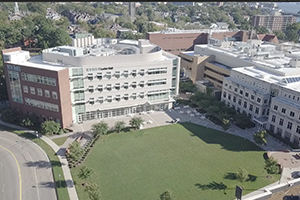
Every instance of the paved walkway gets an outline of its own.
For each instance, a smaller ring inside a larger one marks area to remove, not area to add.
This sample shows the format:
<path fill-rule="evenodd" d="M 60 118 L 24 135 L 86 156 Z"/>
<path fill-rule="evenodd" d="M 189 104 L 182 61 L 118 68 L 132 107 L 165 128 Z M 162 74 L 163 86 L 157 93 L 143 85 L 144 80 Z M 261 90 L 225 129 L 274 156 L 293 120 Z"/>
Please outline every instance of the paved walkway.
<path fill-rule="evenodd" d="M 61 165 L 66 183 L 69 196 L 70 200 L 79 200 L 77 194 L 73 180 L 71 174 L 70 170 L 68 166 L 68 162 L 65 156 L 65 149 L 61 148 L 50 139 L 47 137 L 40 134 L 39 133 L 38 137 L 48 144 L 57 154 L 58 157 L 61 163 Z M 23 130 L 36 136 L 36 135 L 35 131 L 19 126 L 7 123 L 2 121 L 1 118 L 1 114 L 0 117 L 0 124 L 11 128 L 19 130 Z"/>

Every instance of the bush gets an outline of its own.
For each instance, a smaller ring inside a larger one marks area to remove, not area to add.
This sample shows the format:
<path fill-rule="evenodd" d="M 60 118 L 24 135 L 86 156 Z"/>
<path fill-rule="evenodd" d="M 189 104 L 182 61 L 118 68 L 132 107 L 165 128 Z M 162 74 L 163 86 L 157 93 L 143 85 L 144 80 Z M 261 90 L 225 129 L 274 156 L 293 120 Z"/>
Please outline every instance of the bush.
<path fill-rule="evenodd" d="M 41 130 L 42 134 L 47 134 L 45 135 L 52 134 L 59 134 L 63 131 L 61 131 L 61 127 L 59 123 L 53 122 L 55 121 L 49 120 L 51 121 L 46 121 L 41 124 Z"/>
<path fill-rule="evenodd" d="M 213 115 L 207 115 L 207 118 L 215 124 L 220 126 L 224 125 L 223 124 L 222 120 L 219 119 Z"/>
<path fill-rule="evenodd" d="M 294 149 L 298 149 L 299 147 L 298 145 L 289 141 L 288 139 L 284 138 L 283 138 L 279 135 L 272 132 L 273 131 L 268 131 L 268 134 L 276 138 L 282 142 L 288 145 Z"/>

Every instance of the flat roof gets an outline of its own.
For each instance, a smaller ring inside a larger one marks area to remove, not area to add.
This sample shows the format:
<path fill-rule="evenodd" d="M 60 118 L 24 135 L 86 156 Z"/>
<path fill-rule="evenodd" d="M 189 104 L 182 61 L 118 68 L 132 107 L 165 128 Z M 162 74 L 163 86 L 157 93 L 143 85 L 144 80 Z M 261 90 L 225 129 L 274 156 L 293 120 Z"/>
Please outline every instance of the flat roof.
<path fill-rule="evenodd" d="M 228 70 L 232 69 L 233 67 L 228 66 L 215 61 L 209 61 L 207 62 L 222 68 Z"/>

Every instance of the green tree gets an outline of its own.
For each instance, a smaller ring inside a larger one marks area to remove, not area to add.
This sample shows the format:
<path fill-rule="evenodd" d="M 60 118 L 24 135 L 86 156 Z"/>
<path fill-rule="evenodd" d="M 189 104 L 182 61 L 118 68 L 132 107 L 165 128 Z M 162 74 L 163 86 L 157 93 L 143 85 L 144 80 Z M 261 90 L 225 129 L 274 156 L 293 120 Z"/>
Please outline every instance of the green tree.
<path fill-rule="evenodd" d="M 280 169 L 278 164 L 276 160 L 272 157 L 271 157 L 266 160 L 265 161 L 265 165 L 264 169 L 266 170 L 268 174 L 276 174 L 280 173 Z"/>
<path fill-rule="evenodd" d="M 296 43 L 300 42 L 299 41 L 299 35 L 300 23 L 298 22 L 299 23 L 288 24 L 284 32 L 286 36 L 287 40 L 292 41 Z"/>
<path fill-rule="evenodd" d="M 86 180 L 91 177 L 92 173 L 93 175 L 93 170 L 88 168 L 89 167 L 84 166 L 79 169 L 78 177 L 82 179 Z"/>
<path fill-rule="evenodd" d="M 223 118 L 222 121 L 223 125 L 222 126 L 224 130 L 228 130 L 230 127 L 230 120 L 229 120 L 225 118 Z"/>
<path fill-rule="evenodd" d="M 170 192 L 168 190 L 166 191 L 161 194 L 160 195 L 160 200 L 172 200 Z"/>
<path fill-rule="evenodd" d="M 87 192 L 90 200 L 100 200 L 101 198 L 98 185 L 94 183 L 95 184 L 89 184 L 85 187 L 84 191 Z"/>
<path fill-rule="evenodd" d="M 255 27 L 257 33 L 262 34 L 268 34 L 269 32 L 266 27 L 260 26 L 256 26 L 258 27 Z"/>
<path fill-rule="evenodd" d="M 139 129 L 143 123 L 145 121 L 140 117 L 133 117 L 129 122 L 130 126 L 131 126 L 135 129 Z"/>
<path fill-rule="evenodd" d="M 106 135 L 108 133 L 109 127 L 107 123 L 103 121 L 100 122 L 92 125 L 92 130 L 95 135 L 96 136 L 98 137 L 102 135 Z"/>
<path fill-rule="evenodd" d="M 51 120 L 47 121 L 44 121 L 41 125 L 41 130 L 42 134 L 48 135 L 49 134 L 59 134 L 60 132 L 61 126 L 60 124 L 55 122 Z"/>
<path fill-rule="evenodd" d="M 268 135 L 266 130 L 262 130 L 257 132 L 253 135 L 253 137 L 254 141 L 258 144 L 263 145 L 263 144 L 267 144 L 267 139 Z"/>
<path fill-rule="evenodd" d="M 241 183 L 247 180 L 248 176 L 248 172 L 243 168 L 239 168 L 236 176 L 238 181 L 242 182 Z"/>
<path fill-rule="evenodd" d="M 279 40 L 285 40 L 286 38 L 286 36 L 284 32 L 282 31 L 274 31 L 274 33 L 277 37 Z"/>
<path fill-rule="evenodd" d="M 55 22 L 58 27 L 61 28 L 66 31 L 68 30 L 68 28 L 71 24 L 68 18 L 66 17 L 61 17 L 60 19 Z"/>
<path fill-rule="evenodd" d="M 71 145 L 70 143 L 69 149 L 68 147 L 69 151 L 68 154 L 70 158 L 74 160 L 78 160 L 82 155 L 83 154 L 83 150 L 78 141 L 74 141 Z"/>
<path fill-rule="evenodd" d="M 21 125 L 22 126 L 24 126 L 29 127 L 34 125 L 32 121 L 30 121 L 32 120 L 28 118 L 24 118 L 23 120 L 22 118 Z"/>
<path fill-rule="evenodd" d="M 114 126 L 115 132 L 116 130 L 119 134 L 126 126 L 126 125 L 124 121 L 117 121 Z"/>

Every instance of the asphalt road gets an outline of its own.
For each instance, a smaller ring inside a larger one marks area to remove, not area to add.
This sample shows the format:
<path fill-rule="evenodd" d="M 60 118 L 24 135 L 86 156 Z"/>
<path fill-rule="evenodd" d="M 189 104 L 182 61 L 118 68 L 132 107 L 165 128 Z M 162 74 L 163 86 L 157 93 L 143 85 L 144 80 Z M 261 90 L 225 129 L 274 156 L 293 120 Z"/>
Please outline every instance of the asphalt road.
<path fill-rule="evenodd" d="M 46 153 L 37 145 L 31 141 L 20 137 L 12 133 L 4 131 L 0 131 L 0 199 L 7 200 L 57 200 L 51 166 Z"/>

